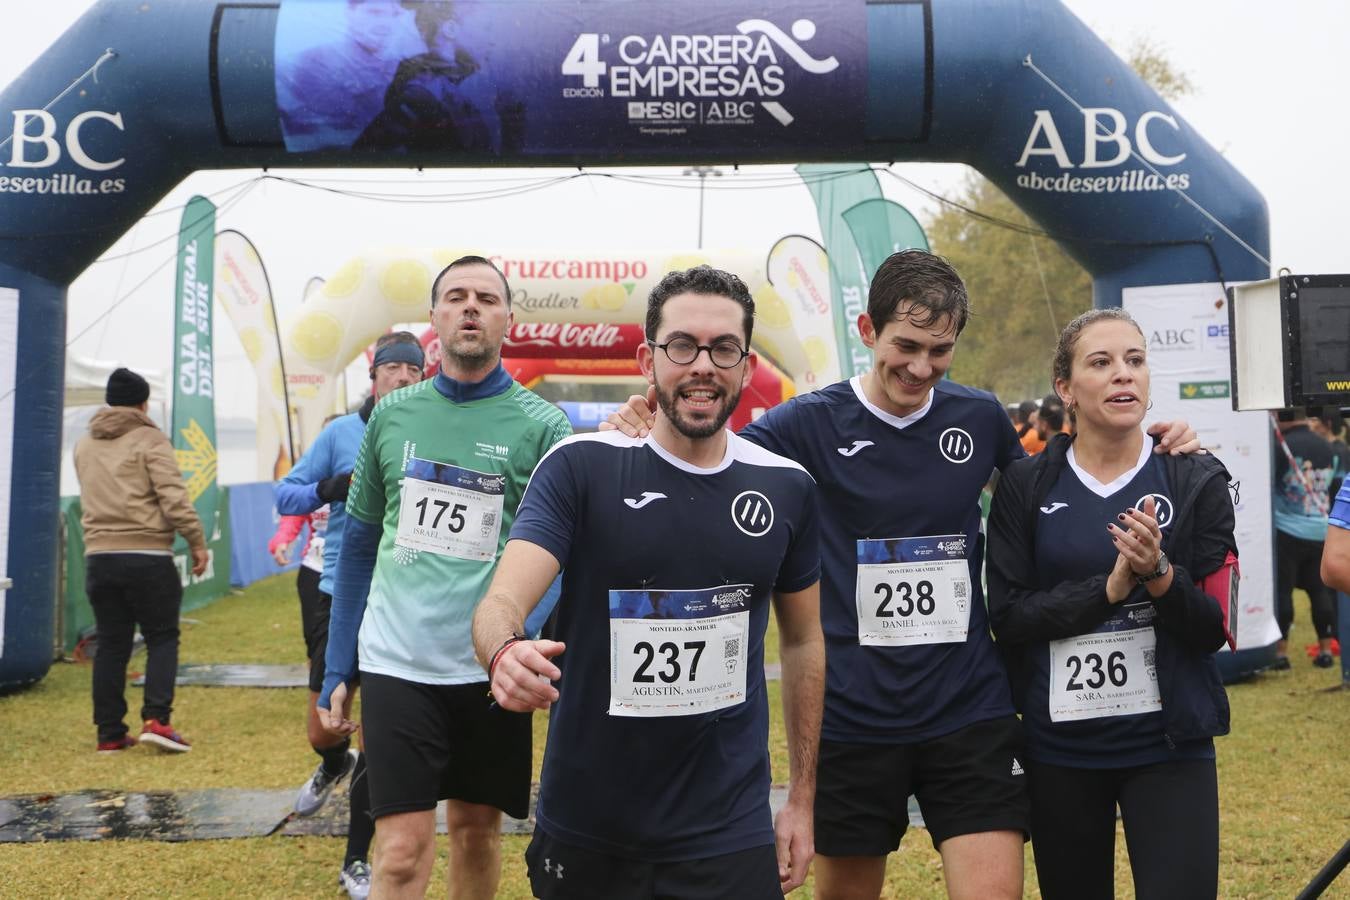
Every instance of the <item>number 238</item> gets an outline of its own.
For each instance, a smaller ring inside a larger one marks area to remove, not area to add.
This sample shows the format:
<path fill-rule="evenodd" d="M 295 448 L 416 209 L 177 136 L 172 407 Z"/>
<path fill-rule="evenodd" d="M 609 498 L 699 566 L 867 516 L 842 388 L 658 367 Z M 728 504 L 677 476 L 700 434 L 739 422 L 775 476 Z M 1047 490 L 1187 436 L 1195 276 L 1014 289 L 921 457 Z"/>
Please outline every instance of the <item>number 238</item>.
<path fill-rule="evenodd" d="M 876 585 L 874 591 L 881 598 L 874 615 L 881 618 L 908 617 L 916 611 L 921 615 L 932 615 L 935 610 L 936 603 L 933 592 L 934 586 L 932 582 L 925 580 L 920 580 L 916 587 L 905 581 L 898 582 L 894 589 L 888 584 L 883 582 Z M 891 609 L 891 604 L 894 599 L 895 607 Z"/>

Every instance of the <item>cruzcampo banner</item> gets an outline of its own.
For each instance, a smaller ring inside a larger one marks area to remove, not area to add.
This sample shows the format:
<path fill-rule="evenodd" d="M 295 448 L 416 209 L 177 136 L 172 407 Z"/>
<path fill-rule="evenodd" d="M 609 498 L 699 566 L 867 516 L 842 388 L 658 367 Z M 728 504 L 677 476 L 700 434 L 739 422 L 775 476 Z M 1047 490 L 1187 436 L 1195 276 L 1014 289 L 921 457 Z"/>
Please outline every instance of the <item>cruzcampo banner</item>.
<path fill-rule="evenodd" d="M 171 438 L 186 488 L 208 535 L 215 533 L 218 504 L 216 434 L 214 404 L 212 332 L 215 208 L 208 199 L 194 195 L 184 210 L 178 243 Z"/>
<path fill-rule="evenodd" d="M 815 203 L 829 265 L 833 320 L 841 377 L 846 378 L 868 371 L 871 364 L 871 353 L 862 342 L 856 324 L 859 314 L 865 311 L 868 286 L 874 268 L 866 268 L 844 213 L 866 201 L 883 199 L 877 178 L 869 168 L 844 169 L 837 165 L 799 165 L 797 169 L 811 193 Z"/>

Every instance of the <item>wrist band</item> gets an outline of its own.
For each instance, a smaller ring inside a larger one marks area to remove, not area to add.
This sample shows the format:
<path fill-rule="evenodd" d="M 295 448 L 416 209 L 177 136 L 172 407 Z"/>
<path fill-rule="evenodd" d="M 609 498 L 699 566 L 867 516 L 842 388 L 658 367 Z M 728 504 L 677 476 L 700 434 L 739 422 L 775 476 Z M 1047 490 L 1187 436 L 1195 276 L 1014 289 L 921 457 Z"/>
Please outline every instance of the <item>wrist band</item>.
<path fill-rule="evenodd" d="M 511 645 L 518 642 L 527 640 L 526 636 L 519 633 L 513 632 L 511 636 L 502 643 L 491 656 L 488 668 L 489 680 L 491 680 L 496 665 L 501 654 Z"/>

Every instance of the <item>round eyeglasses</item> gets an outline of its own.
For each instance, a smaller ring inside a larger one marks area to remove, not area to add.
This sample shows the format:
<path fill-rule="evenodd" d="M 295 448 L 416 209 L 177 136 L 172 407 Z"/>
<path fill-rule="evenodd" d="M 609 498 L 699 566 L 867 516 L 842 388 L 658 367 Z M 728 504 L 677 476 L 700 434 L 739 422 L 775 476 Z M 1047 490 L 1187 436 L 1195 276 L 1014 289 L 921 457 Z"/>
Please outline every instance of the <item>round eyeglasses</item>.
<path fill-rule="evenodd" d="M 723 340 L 715 342 L 711 345 L 700 345 L 690 338 L 675 338 L 663 344 L 647 341 L 650 346 L 662 350 L 671 362 L 677 365 L 688 365 L 693 363 L 701 351 L 706 351 L 714 366 L 723 369 L 730 369 L 735 367 L 750 354 L 735 341 Z"/>

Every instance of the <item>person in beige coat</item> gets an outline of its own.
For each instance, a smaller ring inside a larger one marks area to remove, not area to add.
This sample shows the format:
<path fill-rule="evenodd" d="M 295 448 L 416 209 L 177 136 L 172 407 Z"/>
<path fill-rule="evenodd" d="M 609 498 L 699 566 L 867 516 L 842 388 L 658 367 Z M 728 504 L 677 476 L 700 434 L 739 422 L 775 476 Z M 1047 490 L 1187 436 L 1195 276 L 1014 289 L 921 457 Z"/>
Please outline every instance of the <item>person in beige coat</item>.
<path fill-rule="evenodd" d="M 107 381 L 106 406 L 91 419 L 89 431 L 75 446 L 74 462 L 81 488 L 82 520 L 86 551 L 86 591 L 93 609 L 98 635 L 92 690 L 98 753 L 110 753 L 136 746 L 124 721 L 126 713 L 125 680 L 136 628 L 140 627 L 148 649 L 139 741 L 172 752 L 187 752 L 191 746 L 170 724 L 177 665 L 182 587 L 172 550 L 175 533 L 183 534 L 191 549 L 193 575 L 202 575 L 210 561 L 203 527 L 187 493 L 170 440 L 146 414 L 150 387 L 144 378 L 125 368 L 118 368 Z"/>

